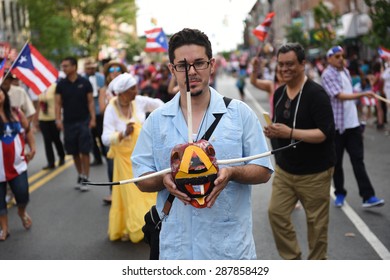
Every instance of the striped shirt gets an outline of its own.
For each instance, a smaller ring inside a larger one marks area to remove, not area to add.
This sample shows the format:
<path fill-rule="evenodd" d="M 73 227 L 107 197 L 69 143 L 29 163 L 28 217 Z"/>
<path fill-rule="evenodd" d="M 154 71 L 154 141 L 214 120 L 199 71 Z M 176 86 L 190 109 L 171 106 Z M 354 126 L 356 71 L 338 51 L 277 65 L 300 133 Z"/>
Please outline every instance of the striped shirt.
<path fill-rule="evenodd" d="M 333 109 L 333 113 L 335 122 L 335 128 L 341 134 L 345 131 L 344 123 L 344 110 L 343 101 L 338 99 L 337 96 L 343 92 L 343 86 L 342 81 L 341 72 L 334 67 L 329 64 L 322 74 L 322 85 L 326 91 L 330 98 L 331 104 Z M 345 68 L 342 69 L 352 84 L 352 80 L 348 70 Z"/>

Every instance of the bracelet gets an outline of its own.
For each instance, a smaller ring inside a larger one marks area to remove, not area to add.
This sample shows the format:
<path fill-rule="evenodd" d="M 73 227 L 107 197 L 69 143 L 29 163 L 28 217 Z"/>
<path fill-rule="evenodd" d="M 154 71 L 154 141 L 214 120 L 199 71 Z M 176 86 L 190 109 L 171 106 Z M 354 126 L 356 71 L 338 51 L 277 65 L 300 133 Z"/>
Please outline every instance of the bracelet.
<path fill-rule="evenodd" d="M 291 128 L 290 137 L 290 139 L 292 139 L 293 133 L 293 128 Z"/>

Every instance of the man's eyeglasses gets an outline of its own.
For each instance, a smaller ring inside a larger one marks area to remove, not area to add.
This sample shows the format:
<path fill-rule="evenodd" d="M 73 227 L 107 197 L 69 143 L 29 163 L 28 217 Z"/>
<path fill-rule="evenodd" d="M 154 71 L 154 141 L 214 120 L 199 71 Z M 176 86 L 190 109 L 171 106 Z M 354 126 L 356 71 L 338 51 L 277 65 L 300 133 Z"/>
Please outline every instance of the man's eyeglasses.
<path fill-rule="evenodd" d="M 114 67 L 110 67 L 108 71 L 110 73 L 117 72 L 121 72 L 121 68 L 118 66 Z"/>
<path fill-rule="evenodd" d="M 344 55 L 339 54 L 335 54 L 334 56 L 336 59 L 345 58 Z"/>
<path fill-rule="evenodd" d="M 175 64 L 177 65 L 172 64 L 173 68 L 178 72 L 185 72 L 187 67 L 187 71 L 190 71 L 191 67 L 194 67 L 195 70 L 202 70 L 207 69 L 210 63 L 210 60 L 206 61 L 197 61 L 192 64 L 186 63 L 188 64 L 183 63 Z"/>
<path fill-rule="evenodd" d="M 285 110 L 283 112 L 283 116 L 285 119 L 289 119 L 291 114 L 291 102 L 292 102 L 288 97 L 287 99 L 284 105 L 285 105 Z"/>
<path fill-rule="evenodd" d="M 293 61 L 289 61 L 285 62 L 279 62 L 277 63 L 278 69 L 282 69 L 283 67 L 287 67 L 285 68 L 290 69 L 294 67 L 296 63 Z"/>

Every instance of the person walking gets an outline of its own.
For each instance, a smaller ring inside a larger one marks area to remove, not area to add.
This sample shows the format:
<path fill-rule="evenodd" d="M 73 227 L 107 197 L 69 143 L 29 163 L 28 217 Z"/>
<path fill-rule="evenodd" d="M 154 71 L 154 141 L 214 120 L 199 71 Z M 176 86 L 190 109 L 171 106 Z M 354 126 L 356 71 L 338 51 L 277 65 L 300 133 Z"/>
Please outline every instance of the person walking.
<path fill-rule="evenodd" d="M 62 60 L 61 65 L 63 71 L 67 77 L 58 82 L 56 89 L 56 94 L 55 98 L 56 106 L 56 124 L 58 129 L 64 132 L 64 143 L 66 152 L 72 156 L 78 173 L 77 184 L 75 188 L 83 192 L 89 190 L 88 186 L 81 184 L 88 181 L 90 166 L 90 158 L 89 154 L 92 148 L 92 137 L 90 129 L 96 126 L 95 113 L 95 107 L 92 93 L 93 91 L 91 83 L 86 79 L 77 74 L 77 60 L 73 57 L 67 57 Z M 61 108 L 63 111 L 63 119 L 61 115 Z"/>
<path fill-rule="evenodd" d="M 105 155 L 105 150 L 102 143 L 101 136 L 103 128 L 103 114 L 100 109 L 99 104 L 99 95 L 100 89 L 104 87 L 105 83 L 105 79 L 103 75 L 96 70 L 98 66 L 93 59 L 87 59 L 84 64 L 84 72 L 83 77 L 87 78 L 90 82 L 92 86 L 93 91 L 93 95 L 95 110 L 96 126 L 91 129 L 93 145 L 92 151 L 94 158 L 93 163 L 92 161 L 91 166 L 97 166 L 103 164 L 102 155 Z"/>
<path fill-rule="evenodd" d="M 273 100 L 273 113 L 272 123 L 264 128 L 265 135 L 271 139 L 274 148 L 280 148 L 299 140 L 303 141 L 291 149 L 282 151 L 275 156 L 276 162 L 275 173 L 272 184 L 272 192 L 268 211 L 271 228 L 279 255 L 284 259 L 302 259 L 302 254 L 291 219 L 291 215 L 299 200 L 305 212 L 308 230 L 308 237 L 309 253 L 307 258 L 311 260 L 327 259 L 330 188 L 335 160 L 334 141 L 334 123 L 332 110 L 328 96 L 322 87 L 305 75 L 305 50 L 299 43 L 289 43 L 280 47 L 277 53 L 277 69 L 285 85 L 278 88 L 275 92 Z"/>
<path fill-rule="evenodd" d="M 32 224 L 32 220 L 26 211 L 26 208 L 29 202 L 29 187 L 27 171 L 27 165 L 28 161 L 32 160 L 35 154 L 36 150 L 34 138 L 32 131 L 28 129 L 29 122 L 23 112 L 17 108 L 12 108 L 8 94 L 6 89 L 0 87 L 0 171 L 0 241 L 4 241 L 10 236 L 10 232 L 8 228 L 8 222 L 6 197 L 7 191 L 7 184 L 9 184 L 16 201 L 18 210 L 18 214 L 21 219 L 23 227 L 27 230 L 31 228 Z M 25 149 L 25 142 L 29 147 L 29 151 Z"/>
<path fill-rule="evenodd" d="M 110 83 L 109 88 L 116 96 L 111 99 L 105 111 L 104 120 L 104 127 L 102 136 L 103 144 L 110 147 L 107 156 L 113 160 L 113 181 L 123 180 L 132 177 L 132 165 L 130 158 L 139 134 L 142 124 L 145 120 L 146 113 L 150 112 L 164 104 L 161 100 L 144 96 L 138 95 L 138 89 L 136 80 L 130 73 L 123 73 L 117 77 Z M 141 241 L 144 236 L 142 229 L 144 222 L 144 215 L 156 201 L 156 193 L 143 193 L 132 183 L 119 186 L 113 186 L 112 195 L 112 201 L 109 216 L 108 234 L 111 241 L 120 239 L 124 241 L 130 240 L 135 243 Z"/>
<path fill-rule="evenodd" d="M 114 96 L 108 88 L 109 85 L 113 79 L 123 73 L 128 72 L 125 65 L 117 61 L 112 60 L 112 61 L 107 62 L 104 66 L 105 86 L 99 90 L 99 107 L 100 111 L 103 116 L 106 108 L 110 101 Z M 104 145 L 104 150 L 106 151 L 105 156 L 106 156 L 107 168 L 108 180 L 112 183 L 113 177 L 113 160 L 107 157 L 107 151 L 109 150 L 109 146 Z M 109 194 L 103 198 L 104 205 L 110 205 L 112 201 L 112 185 L 109 189 Z"/>
<path fill-rule="evenodd" d="M 64 149 L 63 144 L 60 137 L 60 132 L 57 128 L 55 121 L 55 105 L 56 107 L 55 101 L 56 83 L 53 83 L 46 91 L 40 94 L 38 98 L 39 102 L 39 106 L 37 107 L 37 111 L 39 123 L 39 127 L 43 137 L 44 143 L 45 153 L 47 161 L 47 165 L 43 167 L 44 170 L 51 169 L 55 169 L 55 158 L 52 144 L 55 146 L 57 153 L 59 159 L 58 166 L 62 166 L 65 162 L 65 153 Z"/>
<path fill-rule="evenodd" d="M 186 28 L 172 35 L 169 44 L 169 67 L 178 84 L 180 92 L 161 107 L 152 112 L 144 124 L 132 155 L 133 171 L 136 177 L 169 168 L 172 148 L 179 144 L 188 143 L 188 133 L 195 142 L 199 141 L 215 120 L 214 114 L 219 113 L 223 114 L 209 141 L 219 159 L 239 158 L 266 152 L 268 149 L 261 125 L 254 112 L 242 101 L 232 100 L 227 107 L 221 94 L 209 86 L 210 75 L 215 71 L 215 60 L 212 56 L 212 47 L 207 35 L 199 30 Z M 142 192 L 158 192 L 156 205 L 158 213 L 161 213 L 169 192 L 176 197 L 172 204 L 169 215 L 163 219 L 160 235 L 160 259 L 257 259 L 252 229 L 251 184 L 265 183 L 270 179 L 273 169 L 269 158 L 262 158 L 231 166 L 220 166 L 212 191 L 205 198 L 206 207 L 198 208 L 188 205 L 192 199 L 178 189 L 171 173 L 136 182 Z M 186 81 L 189 83 L 191 97 L 192 117 L 192 124 L 188 124 L 187 97 Z M 192 126 L 192 131 L 187 130 Z"/>
<path fill-rule="evenodd" d="M 343 59 L 344 51 L 341 46 L 334 46 L 327 51 L 328 65 L 322 74 L 322 84 L 330 98 L 334 116 L 336 132 L 335 138 L 336 152 L 336 163 L 333 178 L 336 198 L 335 203 L 335 207 L 343 207 L 347 192 L 344 186 L 343 157 L 345 149 L 349 154 L 353 170 L 359 189 L 359 194 L 363 200 L 363 207 L 367 208 L 371 207 L 384 205 L 384 200 L 377 198 L 364 164 L 364 150 L 362 132 L 360 125 L 356 106 L 354 100 L 364 96 L 371 97 L 375 97 L 374 93 L 370 91 L 359 93 L 353 93 L 352 83 L 348 69 L 345 68 Z"/>

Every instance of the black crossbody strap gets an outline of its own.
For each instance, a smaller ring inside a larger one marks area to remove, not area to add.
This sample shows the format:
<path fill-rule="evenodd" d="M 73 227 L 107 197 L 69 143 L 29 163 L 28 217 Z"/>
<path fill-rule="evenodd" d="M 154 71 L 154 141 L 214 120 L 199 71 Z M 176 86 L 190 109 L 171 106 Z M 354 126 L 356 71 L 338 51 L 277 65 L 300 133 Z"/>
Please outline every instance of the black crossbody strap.
<path fill-rule="evenodd" d="M 203 137 L 200 139 L 209 140 L 216 127 L 223 115 L 223 113 L 215 113 L 217 114 L 213 114 L 215 118 L 214 122 L 211 125 L 205 133 Z M 232 99 L 225 97 L 223 97 L 224 102 L 226 107 L 227 108 L 230 103 L 232 100 Z"/>
<path fill-rule="evenodd" d="M 216 114 L 212 114 L 215 116 L 215 120 L 214 121 L 208 129 L 204 135 L 201 139 L 208 140 L 209 140 L 216 127 L 223 115 L 223 113 L 218 113 Z M 170 193 L 164 205 L 163 210 L 162 210 L 166 217 L 168 215 L 174 199 L 176 197 L 171 194 Z M 231 98 L 223 97 L 224 102 L 226 107 L 226 109 L 232 100 Z"/>

